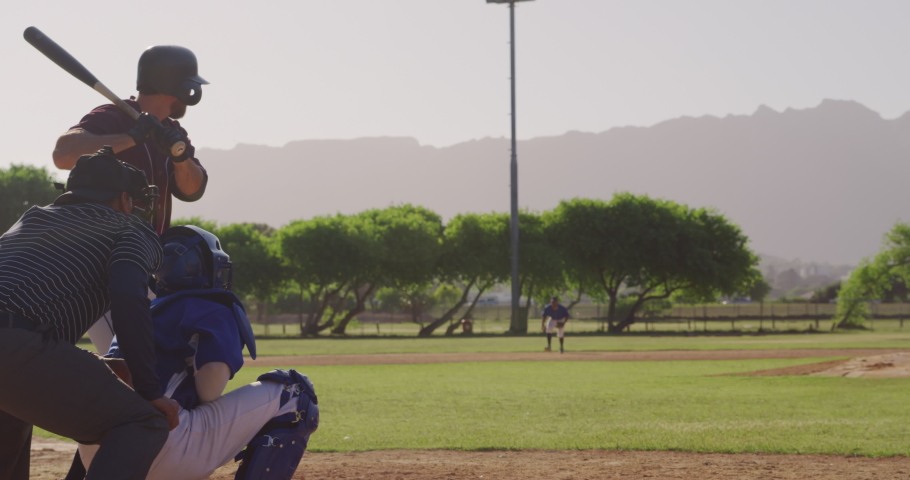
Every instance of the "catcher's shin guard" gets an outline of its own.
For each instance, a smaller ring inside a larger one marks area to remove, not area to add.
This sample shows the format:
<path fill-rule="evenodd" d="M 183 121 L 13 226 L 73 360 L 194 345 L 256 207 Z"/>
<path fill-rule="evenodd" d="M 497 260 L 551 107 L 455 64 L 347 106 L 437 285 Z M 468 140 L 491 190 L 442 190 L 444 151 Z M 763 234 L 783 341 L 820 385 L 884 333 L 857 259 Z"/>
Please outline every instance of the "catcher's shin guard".
<path fill-rule="evenodd" d="M 235 459 L 240 460 L 241 464 L 235 476 L 235 480 L 291 480 L 306 449 L 310 435 L 318 429 L 319 417 L 318 402 L 313 385 L 306 376 L 300 374 L 294 370 L 282 370 L 278 369 L 262 375 L 257 380 L 264 382 L 274 382 L 282 385 L 281 403 L 282 407 L 289 401 L 297 401 L 297 407 L 295 411 L 271 419 Z"/>

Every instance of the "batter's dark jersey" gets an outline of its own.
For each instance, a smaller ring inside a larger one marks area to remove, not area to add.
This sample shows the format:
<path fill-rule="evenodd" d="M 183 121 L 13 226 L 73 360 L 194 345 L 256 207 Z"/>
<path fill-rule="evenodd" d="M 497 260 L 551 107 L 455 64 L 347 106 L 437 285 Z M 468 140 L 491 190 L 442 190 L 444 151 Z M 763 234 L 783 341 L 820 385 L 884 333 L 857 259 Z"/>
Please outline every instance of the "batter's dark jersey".
<path fill-rule="evenodd" d="M 108 275 L 110 267 L 118 262 L 130 262 L 142 269 L 146 277 L 157 269 L 162 257 L 160 242 L 150 225 L 133 215 L 126 215 L 106 206 L 94 203 L 83 203 L 74 205 L 38 207 L 30 208 L 12 228 L 0 237 L 0 310 L 18 314 L 40 323 L 53 324 L 53 336 L 74 344 L 110 306 Z"/>
<path fill-rule="evenodd" d="M 150 184 L 157 185 L 160 196 L 158 202 L 157 211 L 152 223 L 159 235 L 170 226 L 172 197 L 187 202 L 192 202 L 201 198 L 204 193 L 208 178 L 203 167 L 204 181 L 199 191 L 192 195 L 184 195 L 176 186 L 174 179 L 174 168 L 169 160 L 169 155 L 162 152 L 151 142 L 135 146 L 114 155 L 120 160 L 143 170 Z M 83 118 L 80 122 L 71 128 L 79 128 L 96 135 L 124 134 L 136 123 L 131 117 L 113 104 L 98 106 Z M 169 118 L 160 122 L 165 126 L 177 127 L 186 137 L 186 131 L 180 126 L 178 121 Z M 187 148 L 192 161 L 202 168 L 200 162 L 194 156 L 195 150 L 188 139 Z M 140 107 L 137 101 L 130 99 L 125 101 L 139 112 Z"/>

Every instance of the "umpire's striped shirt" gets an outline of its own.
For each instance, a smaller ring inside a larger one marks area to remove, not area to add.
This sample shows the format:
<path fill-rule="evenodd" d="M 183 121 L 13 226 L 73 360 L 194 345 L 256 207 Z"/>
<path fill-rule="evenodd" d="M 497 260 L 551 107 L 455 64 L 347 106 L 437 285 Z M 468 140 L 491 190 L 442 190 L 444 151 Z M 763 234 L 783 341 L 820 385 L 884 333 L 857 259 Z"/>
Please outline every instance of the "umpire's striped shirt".
<path fill-rule="evenodd" d="M 37 322 L 51 324 L 53 337 L 75 343 L 110 306 L 111 301 L 108 283 L 108 268 L 118 262 L 130 262 L 140 267 L 147 275 L 156 270 L 162 258 L 160 242 L 153 228 L 138 217 L 124 214 L 104 205 L 93 203 L 66 204 L 30 208 L 13 227 L 0 237 L 0 310 L 16 313 Z"/>

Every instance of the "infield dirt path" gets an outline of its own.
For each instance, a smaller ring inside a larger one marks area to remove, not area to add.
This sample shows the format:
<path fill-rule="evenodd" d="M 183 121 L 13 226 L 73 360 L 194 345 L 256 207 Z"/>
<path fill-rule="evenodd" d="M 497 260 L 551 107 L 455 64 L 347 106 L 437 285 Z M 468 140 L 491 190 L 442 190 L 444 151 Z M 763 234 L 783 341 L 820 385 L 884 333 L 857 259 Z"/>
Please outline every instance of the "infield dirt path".
<path fill-rule="evenodd" d="M 255 360 L 247 358 L 245 365 L 255 367 L 310 366 L 447 363 L 478 362 L 537 361 L 657 361 L 712 360 L 778 359 L 833 357 L 857 357 L 909 351 L 905 349 L 777 349 L 775 350 L 689 350 L 633 351 L 569 352 L 562 354 L 555 352 L 489 352 L 467 353 L 410 353 L 282 356 L 262 356 Z"/>
<path fill-rule="evenodd" d="M 300 480 L 335 479 L 402 480 L 444 479 L 525 480 L 532 479 L 553 480 L 646 479 L 650 478 L 715 480 L 720 479 L 820 479 L 835 480 L 858 479 L 907 479 L 910 474 L 910 459 L 905 457 L 871 458 L 822 455 L 712 454 L 671 452 L 591 451 L 497 451 L 471 452 L 440 450 L 392 450 L 384 451 L 332 453 L 306 453 L 293 479 Z M 36 438 L 33 450 L 31 478 L 37 480 L 59 479 L 65 475 L 75 447 L 72 442 Z M 211 478 L 215 480 L 232 480 L 237 464 L 232 464 L 218 470 Z"/>

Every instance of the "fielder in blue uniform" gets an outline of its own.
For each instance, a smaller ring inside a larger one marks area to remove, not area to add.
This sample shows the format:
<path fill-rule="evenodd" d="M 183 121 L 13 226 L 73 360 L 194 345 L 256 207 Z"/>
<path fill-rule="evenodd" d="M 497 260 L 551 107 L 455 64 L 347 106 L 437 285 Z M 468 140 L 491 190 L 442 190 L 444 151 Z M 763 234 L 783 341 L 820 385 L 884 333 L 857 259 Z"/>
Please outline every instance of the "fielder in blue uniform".
<path fill-rule="evenodd" d="M 214 234 L 193 226 L 179 226 L 167 230 L 162 236 L 164 258 L 156 276 L 158 298 L 151 303 L 157 359 L 156 369 L 165 395 L 179 402 L 181 426 L 170 432 L 167 442 L 149 471 L 148 480 L 202 480 L 234 458 L 241 461 L 235 479 L 290 480 L 305 451 L 310 436 L 318 426 L 317 398 L 312 383 L 294 370 L 276 370 L 260 376 L 258 381 L 221 395 L 227 383 L 243 366 L 242 350 L 245 346 L 252 358 L 256 357 L 255 339 L 241 302 L 230 290 L 232 265 Z M 91 463 L 96 447 L 82 444 L 78 449 L 85 467 Z M 115 339 L 108 356 L 119 357 L 120 351 Z"/>
<path fill-rule="evenodd" d="M 567 309 L 559 303 L 558 297 L 552 297 L 550 304 L 543 309 L 542 328 L 547 336 L 547 347 L 544 348 L 546 352 L 552 351 L 551 346 L 552 335 L 554 330 L 556 330 L 560 345 L 560 353 L 564 353 L 564 337 L 565 323 L 570 319 L 570 315 Z"/>

